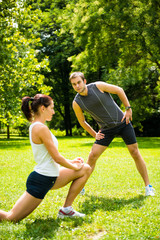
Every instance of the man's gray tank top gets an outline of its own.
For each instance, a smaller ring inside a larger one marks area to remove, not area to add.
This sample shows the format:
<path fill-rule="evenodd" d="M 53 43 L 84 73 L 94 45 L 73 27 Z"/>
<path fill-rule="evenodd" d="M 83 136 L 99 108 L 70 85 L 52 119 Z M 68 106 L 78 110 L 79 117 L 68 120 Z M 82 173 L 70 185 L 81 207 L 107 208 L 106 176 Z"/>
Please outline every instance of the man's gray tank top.
<path fill-rule="evenodd" d="M 122 124 L 123 124 L 121 121 L 124 115 L 122 111 L 116 103 L 108 92 L 101 92 L 97 87 L 95 83 L 92 83 L 87 85 L 88 93 L 86 96 L 80 95 L 78 92 L 76 96 L 75 95 L 74 101 L 79 105 L 82 110 L 87 112 L 93 117 L 100 127 L 101 130 L 110 129 Z"/>

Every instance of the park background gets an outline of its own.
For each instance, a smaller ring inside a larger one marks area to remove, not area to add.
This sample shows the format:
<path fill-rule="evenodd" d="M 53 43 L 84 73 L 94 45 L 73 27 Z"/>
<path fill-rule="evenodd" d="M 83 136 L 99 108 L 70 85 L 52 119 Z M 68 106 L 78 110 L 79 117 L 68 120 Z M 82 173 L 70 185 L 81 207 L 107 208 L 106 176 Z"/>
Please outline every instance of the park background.
<path fill-rule="evenodd" d="M 137 136 L 139 147 L 147 165 L 151 182 L 156 190 L 156 196 L 152 198 L 144 198 L 144 186 L 141 178 L 137 172 L 134 164 L 121 138 L 115 138 L 109 149 L 100 158 L 95 169 L 86 186 L 86 195 L 78 196 L 74 206 L 78 211 L 84 211 L 87 216 L 85 220 L 74 220 L 58 221 L 56 218 L 58 210 L 61 206 L 67 193 L 68 186 L 52 193 L 48 193 L 42 205 L 27 218 L 17 224 L 2 222 L 0 226 L 0 239 L 32 239 L 36 240 L 55 239 L 90 239 L 94 240 L 99 239 L 120 240 L 124 239 L 133 240 L 160 239 L 160 201 L 159 197 L 160 181 L 160 81 L 160 4 L 158 0 L 97 0 L 93 1 L 84 0 L 0 0 L 0 142 L 0 208 L 8 211 L 25 189 L 25 180 L 35 165 L 28 137 L 28 124 L 21 112 L 21 98 L 27 95 L 33 96 L 37 93 L 49 94 L 54 100 L 56 114 L 48 125 L 58 138 L 59 144 L 59 152 L 71 160 L 79 154 L 86 160 L 94 140 L 80 127 L 72 109 L 72 101 L 75 95 L 69 80 L 70 73 L 74 71 L 83 71 L 88 82 L 102 81 L 120 86 L 125 90 L 133 109 L 133 123 Z M 97 125 L 90 116 L 86 114 L 86 120 L 97 130 Z M 125 111 L 124 107 L 116 96 L 112 95 L 121 108 Z"/>
<path fill-rule="evenodd" d="M 137 0 L 123 1 L 119 0 L 113 1 L 99 0 L 95 1 L 79 0 L 58 0 L 54 1 L 50 0 L 1 0 L 0 3 L 0 55 L 0 129 L 1 133 L 6 132 L 8 139 L 15 128 L 22 135 L 28 134 L 28 126 L 24 118 L 20 109 L 22 97 L 27 95 L 32 96 L 39 92 L 49 94 L 54 100 L 56 113 L 49 127 L 62 131 L 67 136 L 86 134 L 79 126 L 72 108 L 72 103 L 75 93 L 69 81 L 69 76 L 72 71 L 81 71 L 84 73 L 88 83 L 98 81 L 104 81 L 122 87 L 125 91 L 133 108 L 133 124 L 136 130 L 137 136 L 160 136 L 160 40 L 160 3 L 156 0 Z M 86 115 L 86 119 L 93 127 L 97 128 L 97 126 L 90 116 Z M 114 96 L 113 96 L 122 109 L 121 102 Z"/>

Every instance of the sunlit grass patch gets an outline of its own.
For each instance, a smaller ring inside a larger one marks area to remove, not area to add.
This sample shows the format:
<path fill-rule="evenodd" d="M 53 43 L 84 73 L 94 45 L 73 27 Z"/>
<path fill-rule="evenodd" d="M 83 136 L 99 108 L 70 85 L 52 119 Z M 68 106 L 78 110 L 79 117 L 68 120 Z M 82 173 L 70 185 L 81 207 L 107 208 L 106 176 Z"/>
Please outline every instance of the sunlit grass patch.
<path fill-rule="evenodd" d="M 85 187 L 86 192 L 84 196 L 78 196 L 73 205 L 75 209 L 86 214 L 85 219 L 71 219 L 61 220 L 57 219 L 57 215 L 59 208 L 63 205 L 69 186 L 63 188 L 58 190 L 49 192 L 40 206 L 27 218 L 16 224 L 5 222 L 0 222 L 0 239 L 4 240 L 13 239 L 51 239 L 62 240 L 75 239 L 81 240 L 90 239 L 94 240 L 99 239 L 119 240 L 126 239 L 137 240 L 160 239 L 160 200 L 159 196 L 160 190 L 160 138 L 138 138 L 139 146 L 141 152 L 147 164 L 150 180 L 156 191 L 156 197 L 144 197 L 145 190 L 143 182 L 128 151 L 123 142 L 120 138 L 116 138 L 111 145 L 98 160 L 94 171 Z M 26 139 L 18 139 L 6 140 L 0 139 L 0 177 L 1 181 L 0 190 L 0 209 L 9 210 L 25 190 L 25 185 L 28 175 L 33 169 L 35 165 L 29 141 L 26 137 Z M 73 159 L 78 156 L 82 156 L 86 161 L 94 140 L 95 139 L 83 137 L 78 138 L 64 137 L 59 137 L 59 151 L 67 158 Z"/>

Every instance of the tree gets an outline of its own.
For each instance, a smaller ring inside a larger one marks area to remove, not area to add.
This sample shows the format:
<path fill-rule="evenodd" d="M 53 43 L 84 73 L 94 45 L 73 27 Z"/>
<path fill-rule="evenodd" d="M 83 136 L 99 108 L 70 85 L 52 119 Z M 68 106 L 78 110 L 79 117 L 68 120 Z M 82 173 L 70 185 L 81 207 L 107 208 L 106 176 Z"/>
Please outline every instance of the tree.
<path fill-rule="evenodd" d="M 159 94 L 160 86 L 159 75 L 157 74 L 155 78 L 150 78 L 152 71 L 149 71 L 154 68 L 157 73 L 160 71 L 160 40 L 159 42 L 160 34 L 159 28 L 160 24 L 160 4 L 157 0 L 120 1 L 122 0 L 112 1 L 97 0 L 92 2 L 88 0 L 79 0 L 71 10 L 67 21 L 68 27 L 70 24 L 70 31 L 74 36 L 75 45 L 83 50 L 78 54 L 76 54 L 69 58 L 72 63 L 73 70 L 79 70 L 83 71 L 89 80 L 94 77 L 99 80 L 107 81 L 124 87 L 134 108 L 134 122 L 135 126 L 141 127 L 141 122 L 153 112 L 157 114 L 159 113 Z"/>
<path fill-rule="evenodd" d="M 56 114 L 51 124 L 55 123 L 54 124 L 55 127 L 66 130 L 66 135 L 72 135 L 72 130 L 71 115 L 74 113 L 71 113 L 71 101 L 72 91 L 70 90 L 69 75 L 71 71 L 71 63 L 67 60 L 71 55 L 77 53 L 77 49 L 75 48 L 72 34 L 70 34 L 68 30 L 63 31 L 62 25 L 65 17 L 65 13 L 68 1 L 67 0 L 51 1 L 37 1 L 32 1 L 32 10 L 41 9 L 42 13 L 39 17 L 41 21 L 39 22 L 39 26 L 37 26 L 37 34 L 41 39 L 41 46 L 36 46 L 39 50 L 38 58 L 41 59 L 48 55 L 50 72 L 43 70 L 42 72 L 45 76 L 45 84 L 52 87 L 52 96 L 54 100 L 55 108 L 58 112 L 58 119 Z"/>
<path fill-rule="evenodd" d="M 10 1 L 0 2 L 1 13 L 0 18 L 1 32 L 0 30 L 1 48 L 1 57 L 0 68 L 1 72 L 0 83 L 0 103 L 1 107 L 0 114 L 0 121 L 7 125 L 7 136 L 9 139 L 9 128 L 10 124 L 14 122 L 17 118 L 21 116 L 20 107 L 21 99 L 24 95 L 29 94 L 35 93 L 36 90 L 41 91 L 48 92 L 49 88 L 46 88 L 43 84 L 44 76 L 39 73 L 41 68 L 47 68 L 48 62 L 46 58 L 39 63 L 36 57 L 37 54 L 35 49 L 33 49 L 33 45 L 35 42 L 39 42 L 40 39 L 34 37 L 31 29 L 26 34 L 26 31 L 22 30 L 22 21 L 24 26 L 26 24 L 32 24 L 38 19 L 34 12 L 34 18 L 30 13 L 30 9 L 23 8 L 23 5 L 17 5 L 17 1 Z"/>
<path fill-rule="evenodd" d="M 129 1 L 125 2 L 120 0 L 116 1 L 109 1 L 99 0 L 91 2 L 88 0 L 79 0 L 72 11 L 72 7 L 68 19 L 71 26 L 71 31 L 74 35 L 74 40 L 76 45 L 81 47 L 82 50 L 79 54 L 72 57 L 73 63 L 73 68 L 81 67 L 83 71 L 90 70 L 94 71 L 104 66 L 108 69 L 113 69 L 124 64 L 125 67 L 134 65 L 136 63 L 141 59 L 148 61 L 153 65 L 153 63 L 160 67 L 160 63 L 158 61 L 160 48 L 159 37 L 160 10 L 159 12 L 160 4 L 155 0 L 147 0 Z"/>

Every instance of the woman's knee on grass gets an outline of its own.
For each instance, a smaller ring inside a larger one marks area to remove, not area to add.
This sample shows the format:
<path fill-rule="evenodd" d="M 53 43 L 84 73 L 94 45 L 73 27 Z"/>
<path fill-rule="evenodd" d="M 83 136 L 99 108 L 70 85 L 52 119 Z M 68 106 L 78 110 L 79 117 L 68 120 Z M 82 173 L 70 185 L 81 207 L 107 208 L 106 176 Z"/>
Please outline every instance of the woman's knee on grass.
<path fill-rule="evenodd" d="M 17 219 L 15 215 L 12 211 L 10 211 L 6 213 L 6 217 L 5 220 L 13 222 L 15 222 L 15 223 L 19 221 L 18 217 Z"/>
<path fill-rule="evenodd" d="M 8 212 L 1 210 L 0 211 L 0 221 L 7 220 Z"/>
<path fill-rule="evenodd" d="M 19 220 L 17 219 L 16 219 L 12 211 L 6 212 L 1 210 L 0 213 L 0 221 L 4 221 L 2 220 L 7 221 L 11 221 L 16 222 Z"/>
<path fill-rule="evenodd" d="M 0 211 L 0 221 L 5 220 L 3 221 L 8 221 L 15 222 L 15 223 L 19 221 L 20 220 L 12 210 L 8 211 L 10 212 Z"/>

